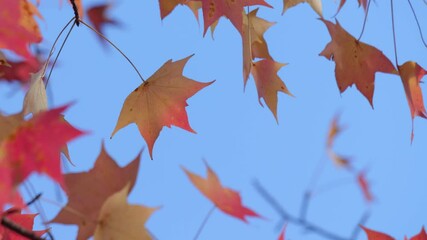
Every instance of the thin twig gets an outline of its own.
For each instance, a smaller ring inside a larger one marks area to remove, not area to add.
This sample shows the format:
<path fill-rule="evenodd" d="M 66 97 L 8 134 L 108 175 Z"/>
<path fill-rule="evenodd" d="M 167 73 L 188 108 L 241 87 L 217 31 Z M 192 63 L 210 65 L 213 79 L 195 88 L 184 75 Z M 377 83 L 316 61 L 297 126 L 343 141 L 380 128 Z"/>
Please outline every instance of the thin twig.
<path fill-rule="evenodd" d="M 423 35 L 418 18 L 416 14 L 414 9 L 410 0 L 408 0 L 408 2 L 409 4 L 415 19 L 417 24 L 420 35 L 423 43 L 425 47 L 427 47 L 427 43 L 424 38 Z M 426 5 L 427 3 L 427 1 L 425 0 Z"/>
<path fill-rule="evenodd" d="M 131 65 L 137 73 L 139 77 L 142 81 L 143 82 L 145 82 L 144 78 L 142 76 L 139 71 L 131 60 L 125 55 L 123 51 L 122 51 L 112 42 L 105 36 L 101 33 L 86 23 L 82 20 L 79 20 L 80 22 L 81 23 L 97 34 L 102 38 L 105 40 L 119 52 Z"/>
<path fill-rule="evenodd" d="M 42 238 L 36 235 L 33 231 L 29 230 L 26 229 L 9 219 L 8 217 L 4 216 L 1 219 L 1 225 L 10 230 L 22 236 L 31 240 L 44 240 L 44 238 Z"/>
<path fill-rule="evenodd" d="M 208 220 L 216 208 L 215 204 L 209 211 L 205 217 L 196 234 L 193 239 L 196 240 L 197 240 L 202 231 L 206 224 Z"/>
<path fill-rule="evenodd" d="M 75 1 L 76 0 L 70 0 L 70 1 L 72 5 L 75 17 L 75 23 L 78 27 L 79 25 L 80 18 L 79 14 L 79 10 Z"/>
<path fill-rule="evenodd" d="M 42 195 L 42 193 L 38 193 L 38 194 L 34 196 L 31 200 L 26 203 L 26 206 L 29 206 L 36 202 L 38 200 L 39 200 Z"/>
<path fill-rule="evenodd" d="M 76 24 L 75 22 L 74 22 L 71 27 L 66 36 L 63 42 L 62 43 L 57 55 L 51 67 L 51 69 L 47 78 L 46 81 L 45 87 L 47 88 L 50 78 L 57 61 L 59 57 L 61 52 L 62 52 L 63 48 L 69 37 L 73 29 Z"/>
<path fill-rule="evenodd" d="M 302 219 L 298 217 L 293 216 L 286 212 L 272 195 L 268 193 L 266 189 L 256 180 L 253 184 L 256 189 L 259 193 L 279 214 L 284 220 L 294 224 L 302 227 L 311 232 L 322 236 L 332 240 L 352 240 L 347 238 L 339 236 L 334 233 L 330 232 L 326 230 L 321 227 L 309 222 L 305 219 Z"/>
<path fill-rule="evenodd" d="M 369 0 L 368 3 L 366 11 L 364 20 L 362 28 L 362 30 L 358 39 L 356 40 L 359 42 L 364 32 L 366 23 L 367 21 L 367 17 L 369 12 L 369 8 L 370 6 L 371 0 Z"/>

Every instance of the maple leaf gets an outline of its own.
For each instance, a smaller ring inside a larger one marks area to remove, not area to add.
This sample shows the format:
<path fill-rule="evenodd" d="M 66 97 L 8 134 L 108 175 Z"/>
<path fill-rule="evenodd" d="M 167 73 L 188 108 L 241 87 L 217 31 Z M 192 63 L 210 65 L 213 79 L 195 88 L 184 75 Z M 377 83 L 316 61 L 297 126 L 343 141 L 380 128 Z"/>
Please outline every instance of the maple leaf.
<path fill-rule="evenodd" d="M 41 237 L 45 232 L 46 234 L 47 230 L 35 231 L 31 230 L 33 229 L 34 221 L 35 217 L 39 214 L 23 214 L 19 211 L 9 214 L 5 215 L 5 214 L 2 215 L 3 219 L 5 217 L 10 221 L 24 229 L 29 232 L 32 231 L 36 236 Z M 0 225 L 0 239 L 5 240 L 27 240 L 28 238 L 21 235 L 7 228 Z M 7 213 L 9 210 L 5 212 Z"/>
<path fill-rule="evenodd" d="M 368 238 L 368 240 L 394 240 L 394 238 L 384 233 L 372 230 L 367 228 L 363 226 L 360 227 L 365 231 L 365 232 Z"/>
<path fill-rule="evenodd" d="M 3 139 L 0 139 L 0 172 L 2 183 L 2 188 L 8 190 L 7 193 L 14 194 L 12 190 L 33 172 L 44 173 L 63 186 L 63 182 L 60 165 L 60 149 L 69 141 L 84 133 L 65 123 L 62 120 L 61 114 L 67 107 L 61 107 L 48 111 L 39 113 L 27 121 L 22 121 L 19 115 L 14 115 L 10 118 L 5 119 L 1 118 L 0 125 L 10 126 L 14 129 L 1 133 Z M 3 207 L 4 201 L 0 201 L 0 209 Z"/>
<path fill-rule="evenodd" d="M 285 83 L 281 80 L 277 74 L 281 67 L 285 66 L 286 64 L 276 62 L 271 59 L 264 59 L 257 62 L 254 62 L 251 69 L 251 72 L 254 78 L 258 93 L 259 103 L 263 106 L 261 102 L 261 98 L 263 98 L 268 107 L 273 114 L 278 123 L 277 112 L 277 103 L 278 101 L 277 94 L 279 91 L 287 94 L 293 96 L 286 87 Z"/>
<path fill-rule="evenodd" d="M 423 226 L 420 232 L 421 233 L 419 233 L 416 235 L 410 238 L 409 240 L 427 240 L 427 234 L 425 230 L 424 226 Z M 405 238 L 406 240 L 406 237 Z"/>
<path fill-rule="evenodd" d="M 242 15 L 243 7 L 247 6 L 260 5 L 271 7 L 270 5 L 263 0 L 217 0 L 197 0 L 202 2 L 202 9 L 204 21 L 204 35 L 205 35 L 209 26 L 218 21 L 221 16 L 224 16 L 228 18 L 241 35 L 243 35 L 242 27 L 243 25 L 243 20 Z"/>
<path fill-rule="evenodd" d="M 427 114 L 424 105 L 422 92 L 420 86 L 421 79 L 427 74 L 427 71 L 417 64 L 416 62 L 409 61 L 398 67 L 399 72 L 404 88 L 406 96 L 411 113 L 412 120 L 412 124 L 411 141 L 413 140 L 414 133 L 414 128 L 413 124 L 415 116 L 419 116 L 423 118 L 427 118 Z"/>
<path fill-rule="evenodd" d="M 327 153 L 329 157 L 333 162 L 333 163 L 339 167 L 342 167 L 347 169 L 350 170 L 352 169 L 351 163 L 351 159 L 342 155 L 338 154 L 334 151 L 332 149 L 328 148 L 327 151 Z"/>
<path fill-rule="evenodd" d="M 242 205 L 241 200 L 239 193 L 229 188 L 223 187 L 220 182 L 218 177 L 208 165 L 209 164 L 205 163 L 207 168 L 207 178 L 205 179 L 197 175 L 192 173 L 186 169 L 182 167 L 185 172 L 195 187 L 207 198 L 214 203 L 214 205 L 225 213 L 242 220 L 242 221 L 247 222 L 246 216 L 257 217 L 262 217 L 252 210 Z"/>
<path fill-rule="evenodd" d="M 365 171 L 362 171 L 358 173 L 357 178 L 358 185 L 359 185 L 364 197 L 367 202 L 371 202 L 373 199 L 372 193 L 371 193 L 368 181 L 366 180 Z"/>
<path fill-rule="evenodd" d="M 374 82 L 375 74 L 377 72 L 391 73 L 395 71 L 395 68 L 388 58 L 380 51 L 376 48 L 362 42 L 358 41 L 346 31 L 342 28 L 337 20 L 335 24 L 327 20 L 321 19 L 327 27 L 332 39 L 332 41 L 326 45 L 325 49 L 319 54 L 329 59 L 334 60 L 336 64 L 335 71 L 336 80 L 341 93 L 345 91 L 351 85 L 356 84 L 357 89 L 364 95 L 373 107 Z"/>
<path fill-rule="evenodd" d="M 34 16 L 41 18 L 41 16 L 36 7 L 31 3 L 26 0 L 18 0 L 14 1 L 4 0 L 0 0 L 0 5 L 2 7 L 0 11 L 0 48 L 5 48 L 11 50 L 20 55 L 28 59 L 33 59 L 32 55 L 29 50 L 29 44 L 34 43 L 39 43 L 42 39 L 40 31 L 36 21 L 35 22 Z"/>
<path fill-rule="evenodd" d="M 105 26 L 109 24 L 111 25 L 118 26 L 119 24 L 116 20 L 112 19 L 107 16 L 107 10 L 109 10 L 112 6 L 112 4 L 106 3 L 108 4 L 103 4 L 94 6 L 88 9 L 87 11 L 87 15 L 90 21 L 93 25 L 96 30 L 102 34 L 104 34 L 103 30 Z M 105 43 L 104 39 L 98 35 L 97 35 L 102 42 Z"/>
<path fill-rule="evenodd" d="M 97 221 L 98 223 L 94 235 L 95 240 L 125 239 L 134 239 L 147 240 L 152 239 L 150 233 L 143 227 L 150 217 L 158 208 L 152 208 L 139 205 L 129 205 L 127 202 L 127 196 L 130 188 L 130 184 L 127 184 L 124 188 L 110 196 L 103 204 Z"/>
<path fill-rule="evenodd" d="M 23 114 L 26 115 L 32 113 L 33 115 L 48 109 L 47 96 L 45 86 L 43 79 L 46 68 L 45 64 L 44 67 L 38 72 L 34 74 L 31 74 L 31 78 L 29 90 L 27 92 L 24 99 Z"/>
<path fill-rule="evenodd" d="M 64 180 L 68 197 L 68 202 L 51 222 L 66 224 L 77 224 L 79 228 L 77 239 L 82 240 L 87 239 L 93 235 L 96 227 L 96 220 L 100 214 L 101 207 L 107 198 L 124 187 L 128 182 L 131 191 L 135 183 L 139 167 L 141 153 L 130 163 L 126 166 L 122 168 L 118 166 L 114 160 L 107 153 L 103 144 L 99 155 L 97 158 L 93 168 L 88 172 L 64 174 Z"/>
<path fill-rule="evenodd" d="M 268 49 L 268 47 L 263 35 L 275 23 L 267 21 L 263 19 L 256 16 L 258 8 L 246 15 L 243 11 L 243 33 L 242 37 L 243 47 L 243 72 L 244 86 L 246 86 L 247 80 L 251 71 L 252 64 L 252 60 L 256 58 L 266 58 L 271 59 Z"/>
<path fill-rule="evenodd" d="M 321 0 L 283 0 L 283 9 L 282 14 L 284 14 L 286 10 L 297 5 L 301 3 L 308 3 L 317 14 L 321 17 L 323 17 L 322 10 L 322 5 Z"/>
<path fill-rule="evenodd" d="M 366 14 L 367 8 L 367 2 L 368 4 L 367 0 L 358 0 L 359 6 L 359 7 L 362 6 L 365 11 L 365 15 Z M 345 4 L 346 0 L 341 0 L 336 14 L 334 15 L 337 15 L 343 6 Z"/>
<path fill-rule="evenodd" d="M 117 131 L 131 123 L 136 123 L 141 134 L 147 143 L 151 159 L 152 159 L 152 150 L 155 142 L 163 126 L 170 127 L 174 125 L 190 132 L 196 133 L 189 125 L 187 113 L 185 109 L 187 105 L 186 100 L 205 87 L 215 82 L 201 83 L 188 78 L 182 75 L 183 69 L 185 65 L 192 55 L 175 62 L 169 60 L 161 67 L 149 78 L 133 91 L 126 99 L 124 103 L 116 126 L 111 136 L 112 138 Z"/>
<path fill-rule="evenodd" d="M 198 21 L 198 11 L 202 6 L 200 2 L 193 1 L 189 0 L 159 0 L 160 9 L 161 19 L 163 19 L 167 16 L 174 10 L 177 5 L 186 5 L 192 11 Z"/>
<path fill-rule="evenodd" d="M 21 183 L 31 172 L 45 173 L 60 184 L 64 183 L 63 182 L 60 166 L 60 149 L 69 141 L 84 133 L 63 122 L 61 114 L 67 107 L 66 106 L 39 113 L 29 120 L 24 122 L 16 128 L 14 132 L 1 141 L 0 146 L 0 162 L 7 164 L 9 169 L 12 173 L 13 183 L 15 185 Z"/>
<path fill-rule="evenodd" d="M 336 138 L 339 133 L 345 128 L 341 126 L 340 126 L 338 122 L 339 122 L 340 114 L 336 114 L 332 120 L 328 133 L 327 137 L 326 150 L 329 157 L 334 163 L 335 164 L 340 167 L 344 167 L 348 169 L 351 169 L 350 160 L 349 158 L 338 154 L 333 150 L 333 146 Z"/>
<path fill-rule="evenodd" d="M 285 240 L 286 232 L 287 224 L 285 224 L 282 229 L 278 238 L 278 240 Z"/>
<path fill-rule="evenodd" d="M 41 64 L 40 62 L 36 61 L 8 61 L 9 66 L 4 65 L 0 65 L 0 80 L 4 80 L 8 82 L 17 81 L 24 84 L 28 82 L 30 78 L 30 74 L 38 71 L 42 65 Z"/>

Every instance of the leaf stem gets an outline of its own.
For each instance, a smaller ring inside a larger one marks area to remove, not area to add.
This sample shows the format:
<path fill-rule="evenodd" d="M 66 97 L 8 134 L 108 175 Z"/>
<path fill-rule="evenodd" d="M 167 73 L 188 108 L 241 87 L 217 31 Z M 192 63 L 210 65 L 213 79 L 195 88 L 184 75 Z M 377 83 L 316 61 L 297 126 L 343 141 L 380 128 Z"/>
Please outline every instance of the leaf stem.
<path fill-rule="evenodd" d="M 399 68 L 398 61 L 397 48 L 396 39 L 395 28 L 394 17 L 393 0 L 390 0 L 391 8 L 391 15 L 392 25 L 393 39 L 394 47 L 395 59 L 395 63 L 398 71 L 400 71 Z"/>
<path fill-rule="evenodd" d="M 62 43 L 57 55 L 56 56 L 46 81 L 45 88 L 47 88 L 51 75 L 58 59 L 69 37 L 73 29 L 76 24 L 75 22 L 74 22 L 71 27 L 66 36 L 63 42 Z"/>
<path fill-rule="evenodd" d="M 408 2 L 412 11 L 414 17 L 416 21 L 418 28 L 421 38 L 422 41 L 425 47 L 427 47 L 427 43 L 424 38 L 423 35 L 420 25 L 419 21 L 414 9 L 410 0 L 408 0 Z M 425 3 L 427 4 L 426 0 Z"/>
<path fill-rule="evenodd" d="M 137 73 L 139 77 L 142 81 L 142 82 L 146 82 L 145 81 L 141 74 L 134 64 L 126 55 L 123 51 L 122 51 L 112 42 L 105 36 L 101 33 L 86 23 L 82 20 L 79 20 L 80 22 L 81 23 L 87 27 L 98 35 L 105 40 L 121 54 L 131 65 Z"/>
<path fill-rule="evenodd" d="M 364 20 L 362 28 L 362 30 L 358 39 L 357 38 L 357 42 L 359 42 L 364 32 L 366 24 L 369 11 L 369 7 L 370 7 L 371 0 L 368 0 L 368 3 L 366 11 Z"/>
<path fill-rule="evenodd" d="M 193 239 L 196 240 L 197 240 L 199 236 L 204 228 L 208 220 L 216 208 L 215 204 L 209 211 L 205 217 L 202 223 L 198 229 L 196 234 Z"/>
<path fill-rule="evenodd" d="M 51 56 L 52 56 L 56 45 L 59 40 L 60 37 L 69 25 L 74 21 L 75 17 L 69 20 L 69 21 L 62 29 L 56 38 L 51 48 L 47 59 L 45 65 L 47 66 L 50 60 Z M 44 76 L 46 71 L 46 67 L 41 75 Z"/>

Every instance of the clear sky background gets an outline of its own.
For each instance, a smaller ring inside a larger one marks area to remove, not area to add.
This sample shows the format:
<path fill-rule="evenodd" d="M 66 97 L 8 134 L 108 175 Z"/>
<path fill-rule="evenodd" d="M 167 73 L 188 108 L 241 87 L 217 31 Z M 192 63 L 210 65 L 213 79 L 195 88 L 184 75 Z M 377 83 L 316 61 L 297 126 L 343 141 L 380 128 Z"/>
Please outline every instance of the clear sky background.
<path fill-rule="evenodd" d="M 138 180 L 128 201 L 149 206 L 164 206 L 154 214 L 145 226 L 159 239 L 192 239 L 212 204 L 191 183 L 180 167 L 184 167 L 197 174 L 205 176 L 206 169 L 202 159 L 206 160 L 219 177 L 223 185 L 239 191 L 245 205 L 262 215 L 265 219 L 250 218 L 248 225 L 217 210 L 213 213 L 199 239 L 277 239 L 281 217 L 258 193 L 252 183 L 256 178 L 292 215 L 298 215 L 303 194 L 319 161 L 327 161 L 326 168 L 316 184 L 320 187 L 339 182 L 337 186 L 319 194 L 312 200 L 308 214 L 310 221 L 343 237 L 349 236 L 364 213 L 371 212 L 366 226 L 389 234 L 399 239 L 417 234 L 427 221 L 427 160 L 425 156 L 427 137 L 427 120 L 415 118 L 415 137 L 411 146 L 411 117 L 402 84 L 398 76 L 376 74 L 374 111 L 366 100 L 353 86 L 340 96 L 334 76 L 335 63 L 318 55 L 330 40 L 329 32 L 308 4 L 301 4 L 282 15 L 282 1 L 267 0 L 275 9 L 261 7 L 259 16 L 276 23 L 265 35 L 272 56 L 277 61 L 290 64 L 280 70 L 279 75 L 296 98 L 279 93 L 278 124 L 269 110 L 259 105 L 255 85 L 251 76 L 244 93 L 242 74 L 242 48 L 240 36 L 228 19 L 222 18 L 216 30 L 214 41 L 208 34 L 203 38 L 203 22 L 198 23 L 188 8 L 179 6 L 162 22 L 157 0 L 141 1 L 121 1 L 114 2 L 109 15 L 121 22 L 121 28 L 106 28 L 106 35 L 121 48 L 147 78 L 169 59 L 178 60 L 195 53 L 184 69 L 184 75 L 201 82 L 217 81 L 188 100 L 187 110 L 190 123 L 197 135 L 175 127 L 163 129 L 154 147 L 154 161 L 150 160 L 147 149 L 143 153 Z M 110 140 L 124 100 L 141 82 L 129 64 L 112 48 L 102 46 L 94 33 L 82 26 L 73 31 L 53 73 L 49 89 L 50 106 L 59 106 L 72 102 L 76 103 L 66 112 L 66 119 L 76 127 L 91 132 L 68 145 L 76 167 L 69 166 L 68 171 L 77 172 L 90 170 L 104 140 L 107 150 L 121 166 L 131 161 L 146 144 L 134 124 L 121 130 Z M 395 16 L 399 64 L 411 59 L 427 69 L 427 49 L 423 46 L 414 18 L 406 1 L 395 1 Z M 356 170 L 366 169 L 375 200 L 370 204 L 365 201 L 353 175 L 334 166 L 325 153 L 326 137 L 331 119 L 339 111 L 346 129 L 336 141 L 336 151 L 352 158 Z M 365 31 L 361 40 L 377 47 L 394 63 L 394 55 L 389 1 L 375 1 L 371 6 Z M 43 0 L 40 9 L 45 19 L 39 22 L 45 38 L 42 47 L 48 50 L 60 30 L 73 15 L 70 6 Z M 348 0 L 337 17 L 342 26 L 354 36 L 359 36 L 362 28 L 364 13 L 355 0 Z M 17 112 L 21 109 L 24 92 L 17 85 L 0 83 L 1 110 L 7 113 Z M 43 197 L 66 205 L 66 197 L 58 198 L 58 187 L 45 177 L 36 176 L 31 179 L 38 192 L 43 192 Z M 75 239 L 77 227 L 52 224 L 52 232 L 57 239 Z M 290 223 L 286 232 L 289 239 L 324 239 Z M 424 33 L 427 38 L 427 7 L 422 0 L 413 0 Z M 325 18 L 332 21 L 338 5 L 335 1 L 323 1 Z M 60 209 L 56 206 L 42 201 L 48 220 L 52 219 Z M 103 1 L 83 0 L 86 8 Z M 358 239 L 367 239 L 362 232 Z"/>

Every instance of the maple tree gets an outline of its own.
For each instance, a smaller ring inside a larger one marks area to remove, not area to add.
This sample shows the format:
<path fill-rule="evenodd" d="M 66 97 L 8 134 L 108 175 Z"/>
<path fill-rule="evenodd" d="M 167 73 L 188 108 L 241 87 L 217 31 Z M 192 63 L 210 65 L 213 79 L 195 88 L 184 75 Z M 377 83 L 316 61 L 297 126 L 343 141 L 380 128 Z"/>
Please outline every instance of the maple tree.
<path fill-rule="evenodd" d="M 185 229 L 186 235 L 173 235 L 176 239 L 208 237 L 209 228 L 224 237 L 237 236 L 220 220 L 214 227 L 206 227 L 207 222 L 224 216 L 212 217 L 215 208 L 239 220 L 232 228 L 243 225 L 250 237 L 257 239 L 252 222 L 260 223 L 262 238 L 283 240 L 302 237 L 293 232 L 294 227 L 300 227 L 305 233 L 325 239 L 358 239 L 365 232 L 368 239 L 394 239 L 390 235 L 370 229 L 370 216 L 378 199 L 385 200 L 371 180 L 387 182 L 376 176 L 378 167 L 368 161 L 358 162 L 361 153 L 375 140 L 384 141 L 391 136 L 377 136 L 372 129 L 381 128 L 383 124 L 366 121 L 355 114 L 352 118 L 346 117 L 347 108 L 332 116 L 338 107 L 319 107 L 328 117 L 320 117 L 317 108 L 332 95 L 340 97 L 335 102 L 366 98 L 374 112 L 384 108 L 383 99 L 394 103 L 393 110 L 400 109 L 402 101 L 385 97 L 383 81 L 401 80 L 400 90 L 406 97 L 412 123 L 401 129 L 411 129 L 410 139 L 405 138 L 407 144 L 421 144 L 427 134 L 414 135 L 414 117 L 427 118 L 423 96 L 423 77 L 427 74 L 425 57 L 411 57 L 402 63 L 400 37 L 397 14 L 392 0 L 389 7 L 390 37 L 373 36 L 394 44 L 391 51 L 376 43 L 364 27 L 376 21 L 370 20 L 373 5 L 371 0 L 341 1 L 335 4 L 319 0 L 152 0 L 142 5 L 155 4 L 156 11 L 144 9 L 135 3 L 122 3 L 111 1 L 94 3 L 89 0 L 69 0 L 55 4 L 42 0 L 0 1 L 0 90 L 12 88 L 12 98 L 1 96 L 0 117 L 0 239 L 46 239 L 63 238 L 54 229 L 60 225 L 77 226 L 76 239 L 166 239 L 171 236 L 150 225 L 153 221 L 167 229 L 167 219 L 171 219 L 179 229 L 187 222 L 200 225 L 197 230 Z M 317 202 L 325 192 L 330 193 L 329 210 L 331 214 L 347 202 L 361 200 L 363 204 L 347 207 L 351 212 L 352 228 L 339 229 L 327 227 L 328 215 L 321 221 L 315 217 Z M 147 29 L 142 39 L 115 40 L 127 36 L 126 22 L 134 13 L 118 14 L 122 4 L 129 5 L 143 17 L 137 28 L 148 29 L 152 25 L 165 30 L 178 29 L 166 38 Z M 97 47 L 82 47 L 89 42 L 82 34 L 82 28 L 88 29 L 100 42 L 103 50 L 115 49 L 133 69 L 137 76 L 129 77 L 118 63 L 92 53 Z M 286 52 L 293 48 L 308 60 L 306 39 L 321 45 L 313 55 L 327 67 L 329 83 L 335 79 L 338 90 L 328 85 L 316 66 L 296 61 Z M 314 23 L 324 36 L 306 35 L 301 39 L 287 31 L 288 15 L 307 12 L 312 21 L 302 18 L 288 24 L 299 25 L 307 35 Z M 288 209 L 288 202 L 278 198 L 272 182 L 280 186 L 282 192 L 300 190 L 285 198 L 301 199 L 299 212 Z M 188 159 L 207 152 L 207 177 L 202 177 L 188 170 L 197 168 Z M 257 107 L 256 113 L 247 111 L 255 104 L 241 104 L 240 94 L 232 86 L 243 78 L 243 92 L 268 110 Z M 306 173 L 292 170 L 296 163 L 314 157 L 316 151 L 322 153 L 318 163 L 311 162 L 307 182 L 300 177 Z M 408 0 L 408 5 L 422 44 L 427 48 L 423 33 L 424 19 Z M 48 195 L 51 190 L 34 179 L 33 173 L 47 175 L 65 201 Z M 116 154 L 129 154 L 137 143 L 139 148 L 137 157 L 122 168 Z M 56 6 L 66 18 L 67 24 L 52 22 L 46 7 Z M 92 168 L 85 172 L 81 167 L 90 150 L 99 153 Z M 101 149 L 76 145 L 94 136 L 103 139 Z M 201 215 L 203 200 L 195 195 L 206 197 L 211 207 L 202 221 L 190 221 Z M 302 89 L 310 89 L 318 97 L 303 107 L 296 102 L 308 95 Z M 254 143 L 242 151 L 242 160 L 229 152 L 250 140 Z M 348 26 L 357 19 L 347 12 L 359 10 L 357 22 L 364 25 L 359 33 Z M 209 42 L 210 53 L 204 53 L 194 42 L 197 38 L 205 44 Z M 316 75 L 318 84 L 302 79 L 312 72 Z M 427 239 L 423 226 L 421 232 L 408 239 Z M 181 173 L 173 175 L 160 166 L 172 166 Z M 174 126 L 187 131 L 178 137 L 175 130 L 162 130 Z M 136 191 L 136 201 L 151 199 L 150 204 L 131 203 Z M 287 41 L 277 43 L 277 31 L 283 33 Z M 303 70 L 294 76 L 292 66 L 300 64 Z M 351 106 L 353 112 L 367 107 L 360 103 Z M 284 182 L 283 161 L 291 178 Z M 83 124 L 75 120 L 78 114 L 86 116 Z M 67 51 L 78 53 L 78 60 L 71 59 Z M 266 112 L 270 115 L 267 121 L 257 119 Z M 233 135 L 234 129 L 243 128 L 243 134 Z M 50 27 L 56 24 L 60 30 L 52 34 Z M 294 114 L 284 111 L 296 107 L 300 109 Z M 208 142 L 204 137 L 216 136 L 215 142 Z M 338 187 L 343 185 L 348 192 L 342 195 Z M 76 114 L 77 109 L 87 105 L 91 107 Z M 105 123 L 109 125 L 107 131 L 97 129 Z M 52 211 L 50 205 L 60 205 L 58 212 Z M 146 146 L 149 156 L 144 156 L 141 145 Z M 174 215 L 169 213 L 174 206 L 180 214 Z M 81 94 L 90 90 L 90 98 L 84 98 Z M 109 121 L 112 117 L 106 112 L 114 112 L 114 123 Z M 366 135 L 367 123 L 374 125 Z M 338 175 L 350 180 L 333 180 Z M 376 8 L 383 10 L 388 8 L 381 3 Z M 358 220 L 354 210 L 364 214 Z M 425 133 L 425 123 L 417 132 Z M 279 221 L 273 232 L 272 221 Z M 137 61 L 141 59 L 146 63 L 140 67 Z M 154 73 L 144 79 L 150 68 Z M 143 187 L 139 186 L 137 179 L 143 179 Z M 255 189 L 255 193 L 245 188 L 249 185 Z M 193 35 L 183 31 L 193 28 Z M 84 127 L 89 121 L 94 129 Z M 328 173 L 328 166 L 337 167 Z M 139 163 L 146 158 L 154 161 Z M 281 93 L 291 96 L 282 99 Z M 206 33 L 210 29 L 212 41 Z M 34 218 L 38 227 L 33 228 Z"/>

